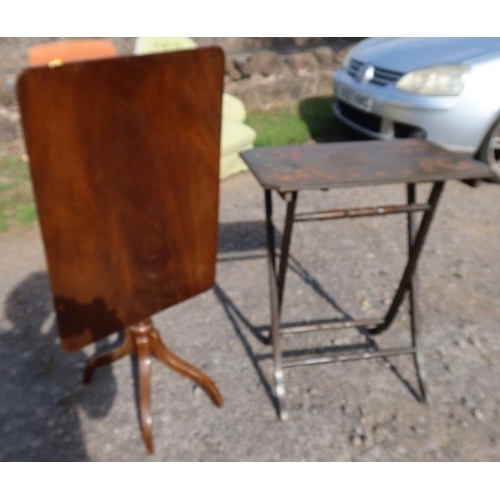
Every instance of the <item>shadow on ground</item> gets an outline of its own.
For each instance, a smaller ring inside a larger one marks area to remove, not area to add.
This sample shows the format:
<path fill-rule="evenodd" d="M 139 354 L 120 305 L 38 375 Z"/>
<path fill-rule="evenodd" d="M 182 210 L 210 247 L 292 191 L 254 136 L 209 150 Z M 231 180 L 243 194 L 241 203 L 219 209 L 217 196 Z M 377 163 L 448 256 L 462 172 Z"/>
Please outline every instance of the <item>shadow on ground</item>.
<path fill-rule="evenodd" d="M 257 325 L 252 323 L 242 306 L 235 302 L 219 281 L 215 285 L 214 292 L 252 365 L 269 399 L 278 413 L 278 403 L 274 395 L 273 382 L 267 378 L 260 363 L 273 357 L 270 349 L 268 354 L 257 353 L 252 345 L 251 336 L 262 344 L 271 345 L 270 329 L 270 324 Z M 219 231 L 219 249 L 218 262 L 242 261 L 250 259 L 267 259 L 265 226 L 263 221 L 242 221 L 221 224 Z M 292 358 L 301 358 L 322 355 L 334 355 L 379 350 L 378 344 L 365 327 L 358 327 L 359 339 L 349 345 L 337 346 L 327 345 L 314 348 L 283 351 L 283 359 Z M 335 320 L 350 321 L 354 319 L 322 285 L 317 276 L 312 275 L 309 271 L 292 253 L 289 257 L 288 273 L 294 273 L 315 294 L 329 304 Z M 388 358 L 383 358 L 390 370 L 416 400 L 421 402 L 421 397 L 416 388 Z M 282 327 L 287 328 L 307 325 L 311 322 L 283 322 Z M 276 230 L 278 248 L 281 244 L 282 234 Z"/>
<path fill-rule="evenodd" d="M 84 388 L 81 381 L 82 371 L 88 359 L 82 351 L 68 356 L 58 344 L 58 337 L 54 322 L 52 301 L 46 272 L 38 272 L 30 275 L 16 286 L 10 293 L 5 303 L 5 314 L 12 326 L 10 330 L 0 331 L 0 399 L 2 403 L 0 410 L 0 461 L 84 461 L 88 459 L 82 434 L 79 413 L 80 408 L 92 419 L 103 419 L 112 407 L 116 392 L 116 382 L 110 367 L 101 368 L 91 388 Z"/>
<path fill-rule="evenodd" d="M 367 137 L 354 131 L 349 129 L 337 120 L 333 114 L 332 107 L 335 101 L 333 97 L 315 97 L 302 100 L 299 105 L 299 114 L 306 124 L 313 140 L 319 143 L 331 142 L 367 140 Z"/>

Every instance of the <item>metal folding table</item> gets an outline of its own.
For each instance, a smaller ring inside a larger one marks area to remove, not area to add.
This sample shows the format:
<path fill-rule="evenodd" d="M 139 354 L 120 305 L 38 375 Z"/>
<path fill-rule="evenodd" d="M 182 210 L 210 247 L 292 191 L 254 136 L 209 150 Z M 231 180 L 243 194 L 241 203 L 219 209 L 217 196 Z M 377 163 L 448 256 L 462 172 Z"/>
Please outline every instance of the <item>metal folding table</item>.
<path fill-rule="evenodd" d="M 275 389 L 280 418 L 284 421 L 287 417 L 283 369 L 297 366 L 410 354 L 414 359 L 422 400 L 426 400 L 427 389 L 421 356 L 415 271 L 446 180 L 458 180 L 473 185 L 479 180 L 494 177 L 488 166 L 461 154 L 450 153 L 430 143 L 420 140 L 407 139 L 403 140 L 351 142 L 260 148 L 240 154 L 265 192 L 265 203 L 271 314 L 271 339 L 273 348 Z M 408 249 L 408 261 L 391 305 L 383 318 L 356 319 L 347 321 L 313 322 L 290 328 L 281 328 L 281 315 L 292 233 L 296 222 L 393 215 L 407 213 Z M 388 330 L 395 318 L 407 292 L 409 296 L 411 343 L 408 347 L 380 350 L 364 350 L 354 353 L 319 357 L 284 363 L 281 341 L 282 335 L 348 328 L 366 328 L 369 334 L 376 335 Z M 296 214 L 298 192 L 306 190 L 328 190 L 334 188 L 377 186 L 388 184 L 401 184 L 406 186 L 408 204 L 362 207 Z M 277 252 L 276 230 L 273 221 L 273 190 L 286 202 L 286 213 L 280 251 Z M 416 186 L 422 183 L 433 183 L 428 201 L 418 202 Z M 424 213 L 417 228 L 416 216 L 419 212 Z"/>

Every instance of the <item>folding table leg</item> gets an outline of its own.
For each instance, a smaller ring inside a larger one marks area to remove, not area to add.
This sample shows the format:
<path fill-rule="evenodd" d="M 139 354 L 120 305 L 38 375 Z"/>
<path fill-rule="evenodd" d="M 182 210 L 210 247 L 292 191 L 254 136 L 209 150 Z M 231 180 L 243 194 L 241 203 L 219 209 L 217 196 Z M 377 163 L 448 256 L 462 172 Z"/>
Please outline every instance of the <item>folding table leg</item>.
<path fill-rule="evenodd" d="M 281 250 L 280 259 L 280 263 L 278 281 L 279 303 L 279 311 L 281 315 L 286 276 L 288 265 L 289 251 L 291 242 L 297 198 L 298 193 L 295 192 L 290 193 L 290 199 L 287 200 L 287 206 L 284 230 Z"/>
<path fill-rule="evenodd" d="M 410 305 L 412 348 L 389 350 L 379 355 L 413 354 L 420 389 L 424 402 L 427 397 L 424 369 L 420 353 L 419 314 L 417 298 L 417 280 L 416 273 L 418 261 L 422 251 L 445 183 L 441 181 L 434 183 L 428 202 L 421 210 L 426 210 L 417 230 L 414 210 L 408 210 L 408 261 L 392 303 L 384 319 L 375 321 L 378 325 L 368 330 L 370 334 L 377 335 L 388 329 L 394 320 L 407 292 L 409 293 Z M 275 229 L 273 222 L 273 211 L 272 190 L 265 190 L 266 228 L 267 234 L 271 319 L 271 339 L 273 348 L 274 368 L 274 378 L 279 417 L 282 421 L 288 419 L 285 400 L 286 396 L 283 367 L 298 366 L 289 363 L 284 366 L 281 345 L 281 315 L 289 253 L 295 217 L 295 211 L 298 193 L 293 191 L 283 197 L 287 204 L 286 216 L 278 268 Z M 408 206 L 414 206 L 416 201 L 416 184 L 409 184 L 407 188 Z M 336 361 L 334 359 L 321 359 L 317 363 Z M 375 357 L 373 353 L 362 358 Z M 363 322 L 364 325 L 375 324 Z"/>
<path fill-rule="evenodd" d="M 274 369 L 274 378 L 279 417 L 282 420 L 288 420 L 288 414 L 286 408 L 286 393 L 284 383 L 284 377 L 282 359 L 280 326 L 281 312 L 286 274 L 288 263 L 288 258 L 293 226 L 293 222 L 297 198 L 297 192 L 291 193 L 291 199 L 287 201 L 287 210 L 283 238 L 280 255 L 279 275 L 276 266 L 276 245 L 275 230 L 272 218 L 273 213 L 272 194 L 272 190 L 265 190 L 266 223 L 268 252 L 268 261 L 270 296 L 271 316 L 271 337 L 273 349 Z"/>
<path fill-rule="evenodd" d="M 423 249 L 426 238 L 442 192 L 444 187 L 444 182 L 435 182 L 429 198 L 429 208 L 425 213 L 420 223 L 420 226 L 414 238 L 412 237 L 412 243 L 409 250 L 408 262 L 395 295 L 392 303 L 385 317 L 384 321 L 381 325 L 369 330 L 369 334 L 376 335 L 382 333 L 390 326 L 395 318 L 409 288 L 414 274 L 416 270 L 419 258 Z"/>
<path fill-rule="evenodd" d="M 413 356 L 420 390 L 423 402 L 427 402 L 427 397 L 426 376 L 420 346 L 420 321 L 421 313 L 419 303 L 417 299 L 419 287 L 418 270 L 416 270 L 410 281 L 408 289 L 409 293 L 409 305 L 411 333 L 412 339 L 412 344 L 414 351 Z M 416 221 L 415 213 L 410 212 L 407 219 L 408 235 L 408 244 L 409 252 L 414 244 L 416 235 Z M 416 203 L 416 184 L 407 184 L 407 197 L 408 205 Z"/>

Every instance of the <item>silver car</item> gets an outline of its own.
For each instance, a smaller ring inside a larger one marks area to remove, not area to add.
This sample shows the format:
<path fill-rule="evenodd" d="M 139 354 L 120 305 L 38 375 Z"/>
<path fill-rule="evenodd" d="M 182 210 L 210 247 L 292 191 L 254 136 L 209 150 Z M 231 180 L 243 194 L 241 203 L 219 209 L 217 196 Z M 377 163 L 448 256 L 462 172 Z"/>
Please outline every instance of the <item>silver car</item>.
<path fill-rule="evenodd" d="M 338 119 L 350 127 L 369 136 L 380 139 L 420 137 L 451 150 L 476 155 L 500 174 L 500 38 L 371 38 L 360 41 L 347 55 L 342 68 L 336 71 L 333 77 L 336 100 L 334 112 Z"/>

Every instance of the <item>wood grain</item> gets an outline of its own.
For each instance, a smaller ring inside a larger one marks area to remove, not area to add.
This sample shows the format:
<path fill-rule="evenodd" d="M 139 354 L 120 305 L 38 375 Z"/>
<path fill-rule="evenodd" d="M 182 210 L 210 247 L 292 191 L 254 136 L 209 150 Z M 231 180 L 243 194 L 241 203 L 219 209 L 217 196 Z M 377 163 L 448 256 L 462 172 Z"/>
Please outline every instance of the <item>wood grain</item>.
<path fill-rule="evenodd" d="M 139 322 L 164 309 L 209 289 L 214 284 L 217 241 L 221 107 L 225 57 L 220 49 L 212 47 L 173 53 L 126 57 L 68 64 L 52 69 L 44 67 L 27 69 L 18 80 L 18 96 L 58 322 L 63 347 L 69 351 L 77 350 L 114 332 Z"/>

